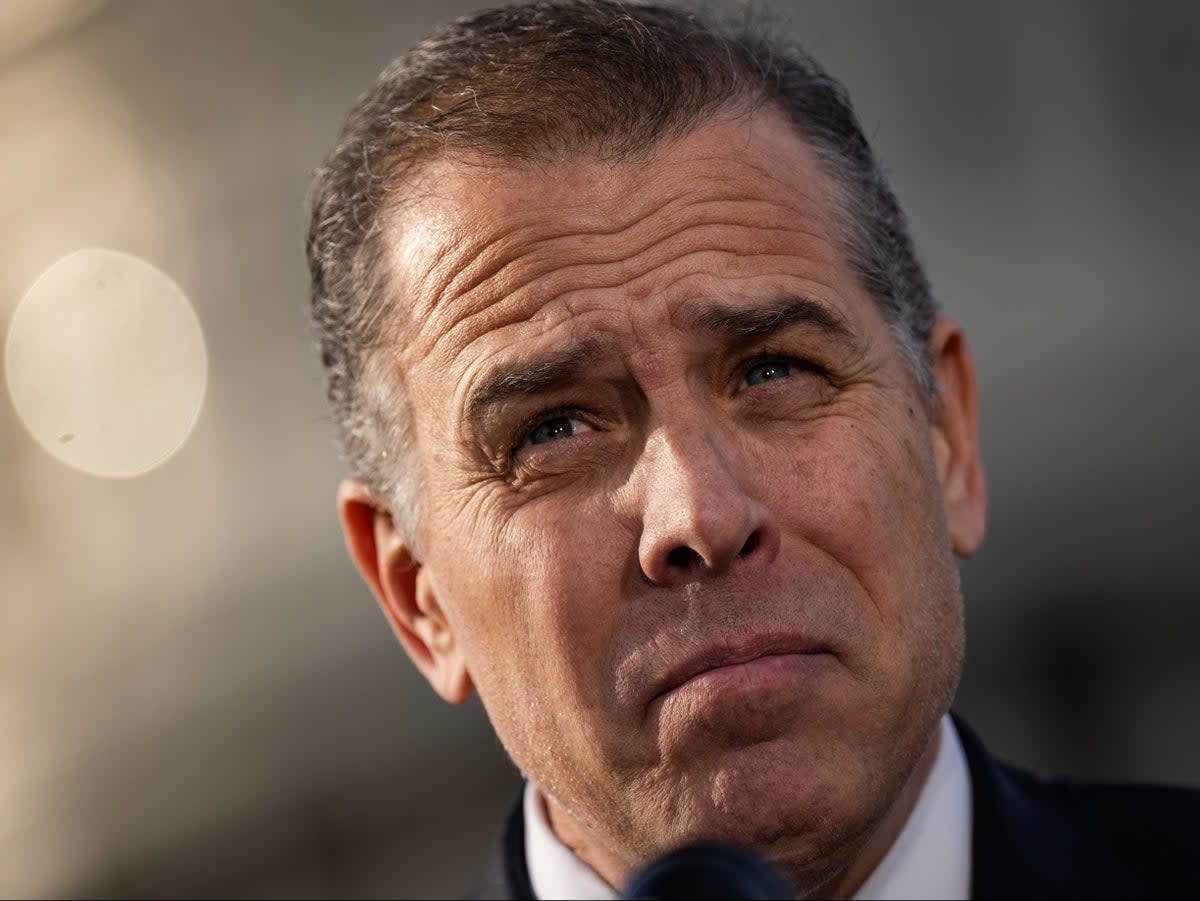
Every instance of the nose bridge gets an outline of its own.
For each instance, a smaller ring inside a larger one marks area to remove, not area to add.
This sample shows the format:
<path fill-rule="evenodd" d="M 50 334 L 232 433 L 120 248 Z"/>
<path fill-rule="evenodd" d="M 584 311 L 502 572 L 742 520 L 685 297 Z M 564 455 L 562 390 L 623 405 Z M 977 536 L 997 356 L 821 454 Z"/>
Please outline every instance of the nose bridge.
<path fill-rule="evenodd" d="M 723 446 L 722 436 L 698 424 L 690 424 L 663 428 L 653 435 L 650 462 L 653 476 L 647 487 L 654 500 L 665 505 L 663 512 L 669 515 L 702 521 L 720 512 L 717 508 L 726 506 L 741 493 L 741 486 L 728 458 L 729 450 Z"/>
<path fill-rule="evenodd" d="M 736 559 L 756 553 L 772 553 L 778 539 L 768 510 L 753 494 L 735 439 L 696 419 L 685 420 L 681 417 L 650 432 L 642 458 L 642 530 L 638 549 L 642 571 L 654 583 L 671 583 L 703 572 L 716 573 L 724 570 Z"/>

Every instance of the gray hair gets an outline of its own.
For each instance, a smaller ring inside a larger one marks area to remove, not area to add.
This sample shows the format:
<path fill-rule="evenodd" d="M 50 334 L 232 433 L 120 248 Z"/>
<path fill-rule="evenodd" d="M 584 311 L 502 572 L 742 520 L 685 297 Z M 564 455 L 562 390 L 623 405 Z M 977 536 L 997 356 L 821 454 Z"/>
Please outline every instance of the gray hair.
<path fill-rule="evenodd" d="M 816 155 L 833 188 L 845 255 L 881 310 L 914 379 L 932 409 L 936 395 L 926 348 L 937 309 L 899 206 L 858 123 L 844 88 L 798 47 L 768 36 L 764 27 L 727 26 L 688 9 L 613 0 L 540 0 L 475 14 L 441 28 L 385 69 L 352 111 L 338 143 L 314 181 L 307 249 L 312 281 L 312 317 L 327 377 L 327 390 L 347 463 L 370 492 L 390 505 L 396 524 L 412 546 L 420 517 L 420 476 L 403 373 L 382 358 L 406 311 L 395 300 L 384 265 L 382 235 L 423 163 L 460 154 L 503 162 L 551 160 L 584 150 L 614 162 L 647 152 L 662 141 L 688 133 L 721 108 L 773 105 L 783 112 Z"/>

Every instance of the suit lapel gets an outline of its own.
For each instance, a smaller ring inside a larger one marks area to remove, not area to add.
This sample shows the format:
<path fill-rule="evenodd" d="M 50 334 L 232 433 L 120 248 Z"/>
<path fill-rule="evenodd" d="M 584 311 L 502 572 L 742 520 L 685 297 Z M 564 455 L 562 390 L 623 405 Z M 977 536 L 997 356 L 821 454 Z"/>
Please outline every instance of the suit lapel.
<path fill-rule="evenodd" d="M 1088 830 L 1088 824 L 1072 811 L 1072 790 L 1063 784 L 1045 783 L 992 757 L 965 723 L 955 715 L 954 722 L 966 756 L 971 777 L 973 834 L 971 894 L 974 901 L 997 898 L 1023 899 L 1076 897 L 1107 898 L 1137 897 L 1144 892 L 1117 855 L 1104 853 Z"/>
<path fill-rule="evenodd" d="M 523 816 L 522 793 L 517 798 L 504 823 L 499 841 L 496 845 L 481 877 L 468 897 L 472 899 L 496 899 L 500 901 L 536 901 L 528 873 L 525 846 L 525 832 Z"/>

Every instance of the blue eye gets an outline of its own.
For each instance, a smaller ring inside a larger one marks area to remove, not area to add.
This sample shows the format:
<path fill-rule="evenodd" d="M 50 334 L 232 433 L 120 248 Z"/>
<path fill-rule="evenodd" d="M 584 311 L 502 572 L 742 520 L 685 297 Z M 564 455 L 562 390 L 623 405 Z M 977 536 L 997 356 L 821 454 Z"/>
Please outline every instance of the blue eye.
<path fill-rule="evenodd" d="M 744 384 L 750 386 L 758 385 L 768 381 L 785 378 L 793 374 L 794 368 L 791 363 L 781 360 L 770 360 L 757 363 L 747 369 L 743 379 Z"/>
<path fill-rule="evenodd" d="M 577 418 L 565 416 L 558 416 L 544 421 L 531 430 L 526 439 L 526 444 L 535 445 L 547 443 L 571 437 L 591 428 Z"/>

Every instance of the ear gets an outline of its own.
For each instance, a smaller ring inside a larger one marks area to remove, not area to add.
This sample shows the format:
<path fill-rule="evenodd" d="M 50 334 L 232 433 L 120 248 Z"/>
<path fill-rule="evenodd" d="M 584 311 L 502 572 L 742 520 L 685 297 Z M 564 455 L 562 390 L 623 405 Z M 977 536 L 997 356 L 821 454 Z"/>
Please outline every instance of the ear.
<path fill-rule="evenodd" d="M 944 316 L 936 320 L 930 337 L 929 352 L 938 393 L 931 428 L 936 468 L 941 485 L 946 519 L 955 554 L 964 558 L 972 557 L 982 545 L 986 526 L 987 495 L 978 438 L 978 397 L 974 366 L 965 336 L 956 322 Z"/>
<path fill-rule="evenodd" d="M 395 526 L 389 508 L 354 479 L 345 479 L 339 487 L 337 498 L 339 516 L 349 554 L 374 595 L 400 643 L 419 670 L 443 699 L 451 703 L 461 703 L 471 696 L 473 685 L 450 622 L 438 597 L 428 573 L 414 556 Z"/>

